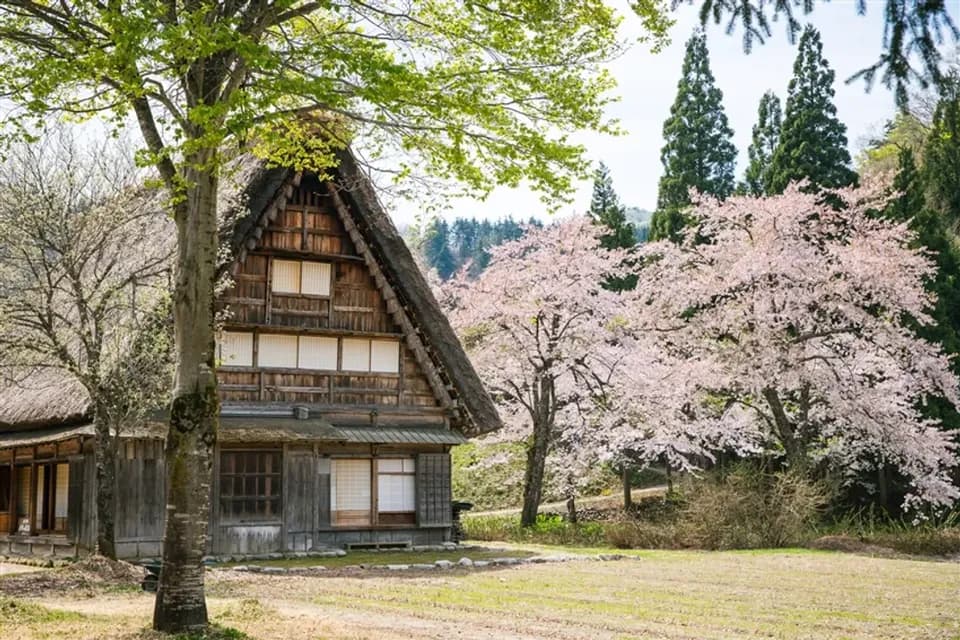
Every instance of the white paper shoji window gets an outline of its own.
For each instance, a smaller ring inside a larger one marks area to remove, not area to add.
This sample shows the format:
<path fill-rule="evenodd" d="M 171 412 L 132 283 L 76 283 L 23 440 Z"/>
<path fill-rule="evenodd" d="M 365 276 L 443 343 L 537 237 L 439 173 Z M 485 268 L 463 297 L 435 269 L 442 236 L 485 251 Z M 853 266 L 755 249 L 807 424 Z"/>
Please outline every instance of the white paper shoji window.
<path fill-rule="evenodd" d="M 341 369 L 345 371 L 370 371 L 370 340 L 344 338 L 342 341 L 342 350 Z"/>
<path fill-rule="evenodd" d="M 393 340 L 373 340 L 371 343 L 370 369 L 373 372 L 390 373 L 395 373 L 399 372 L 399 341 Z"/>
<path fill-rule="evenodd" d="M 219 361 L 222 366 L 252 366 L 253 362 L 253 334 L 248 332 L 229 332 L 225 331 L 220 334 L 219 345 Z"/>
<path fill-rule="evenodd" d="M 371 459 L 335 459 L 332 464 L 331 485 L 331 509 L 335 515 L 335 521 L 341 524 L 356 523 L 363 520 L 368 521 L 371 508 L 372 495 L 371 490 Z"/>
<path fill-rule="evenodd" d="M 297 367 L 298 351 L 298 337 L 294 335 L 270 334 L 261 334 L 259 338 L 258 365 L 264 367 L 272 367 L 293 368 Z"/>
<path fill-rule="evenodd" d="M 337 370 L 337 363 L 338 342 L 337 338 L 322 337 L 300 336 L 299 341 L 299 350 L 298 367 L 305 369 Z"/>
<path fill-rule="evenodd" d="M 274 260 L 272 268 L 272 290 L 277 293 L 330 296 L 332 268 L 330 263 L 281 260 Z"/>
<path fill-rule="evenodd" d="M 299 294 L 301 286 L 301 263 L 298 261 L 278 260 L 274 260 L 272 266 L 272 291 L 280 293 L 288 293 Z"/>
<path fill-rule="evenodd" d="M 302 294 L 326 296 L 330 296 L 331 270 L 331 265 L 328 263 L 312 262 L 302 262 L 301 291 Z"/>
<path fill-rule="evenodd" d="M 378 511 L 387 513 L 394 512 L 415 512 L 415 459 L 409 459 L 382 459 L 377 461 L 378 471 Z"/>
<path fill-rule="evenodd" d="M 56 465 L 56 472 L 55 479 L 56 483 L 55 500 L 55 518 L 68 518 L 68 512 L 69 471 L 69 464 L 62 463 Z"/>

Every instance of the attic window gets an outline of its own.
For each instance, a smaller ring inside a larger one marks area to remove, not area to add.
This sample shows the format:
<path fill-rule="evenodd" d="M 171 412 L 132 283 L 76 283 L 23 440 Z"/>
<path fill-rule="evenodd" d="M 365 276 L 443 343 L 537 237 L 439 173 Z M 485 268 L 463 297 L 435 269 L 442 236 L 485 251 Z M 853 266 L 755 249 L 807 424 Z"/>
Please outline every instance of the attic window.
<path fill-rule="evenodd" d="M 337 370 L 337 337 L 301 336 L 281 334 L 260 334 L 259 339 L 258 367 L 291 368 L 325 370 Z"/>
<path fill-rule="evenodd" d="M 331 267 L 330 263 L 284 260 L 274 260 L 272 267 L 272 291 L 276 293 L 303 295 L 330 296 L 331 274 Z"/>
<path fill-rule="evenodd" d="M 374 340 L 345 338 L 342 342 L 343 347 L 341 369 L 347 371 L 373 372 L 378 373 L 399 373 L 399 340 Z"/>

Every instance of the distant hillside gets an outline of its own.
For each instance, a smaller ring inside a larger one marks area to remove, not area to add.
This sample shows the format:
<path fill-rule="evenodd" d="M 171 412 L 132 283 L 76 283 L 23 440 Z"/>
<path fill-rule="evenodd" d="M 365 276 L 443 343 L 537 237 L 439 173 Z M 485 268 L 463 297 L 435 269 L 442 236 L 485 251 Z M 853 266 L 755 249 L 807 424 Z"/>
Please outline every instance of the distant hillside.
<path fill-rule="evenodd" d="M 629 222 L 633 224 L 636 230 L 636 235 L 638 242 L 644 242 L 648 239 L 650 223 L 653 212 L 637 207 L 627 207 L 625 211 L 626 216 Z"/>

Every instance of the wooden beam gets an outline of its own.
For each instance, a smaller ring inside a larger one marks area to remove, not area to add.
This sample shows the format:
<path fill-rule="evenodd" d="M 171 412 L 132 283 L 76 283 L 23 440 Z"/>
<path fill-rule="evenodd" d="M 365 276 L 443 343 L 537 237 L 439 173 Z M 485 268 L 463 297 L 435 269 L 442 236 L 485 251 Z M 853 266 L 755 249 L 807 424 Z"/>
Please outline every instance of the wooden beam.
<path fill-rule="evenodd" d="M 348 208 L 338 193 L 338 187 L 329 181 L 327 187 L 342 222 L 357 250 L 364 259 L 368 268 L 385 300 L 397 299 L 396 294 L 384 274 L 372 252 L 355 223 Z M 445 408 L 450 409 L 454 406 L 450 395 L 416 330 L 401 305 L 391 315 L 403 331 L 406 342 L 423 370 L 436 396 Z"/>

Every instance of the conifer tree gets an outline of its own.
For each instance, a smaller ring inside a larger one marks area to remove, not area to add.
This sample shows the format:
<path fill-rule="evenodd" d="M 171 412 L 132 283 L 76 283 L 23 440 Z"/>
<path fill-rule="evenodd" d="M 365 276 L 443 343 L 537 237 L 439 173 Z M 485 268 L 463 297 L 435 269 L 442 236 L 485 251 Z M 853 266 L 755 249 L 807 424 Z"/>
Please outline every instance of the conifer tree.
<path fill-rule="evenodd" d="M 588 216 L 593 223 L 605 226 L 610 231 L 599 238 L 600 246 L 606 250 L 631 248 L 637 244 L 636 231 L 633 224 L 627 220 L 625 207 L 621 203 L 614 189 L 609 168 L 601 161 L 595 172 L 592 198 Z M 637 278 L 633 273 L 625 276 L 608 276 L 603 284 L 605 288 L 612 291 L 623 291 L 632 289 L 636 286 Z"/>
<path fill-rule="evenodd" d="M 705 33 L 698 29 L 687 43 L 687 48 L 676 98 L 663 128 L 664 145 L 661 151 L 661 159 L 664 169 L 659 185 L 657 209 L 651 223 L 651 238 L 655 240 L 674 237 L 684 223 L 683 210 L 690 204 L 689 189 L 694 188 L 703 193 L 725 198 L 733 192 L 735 184 L 734 173 L 736 150 L 731 141 L 733 134 L 722 106 L 722 92 L 716 85 L 710 67 Z"/>
<path fill-rule="evenodd" d="M 591 204 L 588 214 L 592 222 L 606 226 L 611 231 L 600 238 L 601 245 L 604 249 L 627 248 L 636 245 L 636 232 L 633 224 L 627 220 L 625 209 L 620 202 L 614 189 L 609 168 L 601 161 L 595 172 Z"/>
<path fill-rule="evenodd" d="M 791 181 L 808 180 L 813 190 L 838 188 L 856 183 L 857 175 L 850 167 L 851 159 L 847 148 L 846 127 L 837 117 L 837 111 L 833 102 L 834 94 L 833 84 L 835 75 L 822 53 L 822 44 L 819 32 L 811 26 L 807 26 L 801 37 L 786 101 L 786 111 L 778 145 L 773 155 L 765 189 L 768 194 L 781 193 Z"/>
<path fill-rule="evenodd" d="M 749 165 L 745 172 L 744 181 L 739 189 L 742 193 L 758 197 L 766 194 L 766 184 L 768 177 L 771 160 L 779 142 L 782 124 L 782 113 L 780 100 L 771 90 L 762 95 L 758 111 L 758 119 L 752 130 L 752 141 L 748 149 Z"/>
<path fill-rule="evenodd" d="M 946 223 L 956 232 L 960 221 L 960 76 L 952 75 L 945 84 L 935 110 L 931 129 L 924 150 L 926 184 L 931 206 L 935 207 L 942 215 Z"/>
<path fill-rule="evenodd" d="M 441 219 L 434 219 L 425 231 L 423 252 L 428 264 L 436 269 L 440 278 L 446 280 L 453 274 L 457 266 L 453 255 L 450 249 L 450 236 L 448 223 Z"/>

